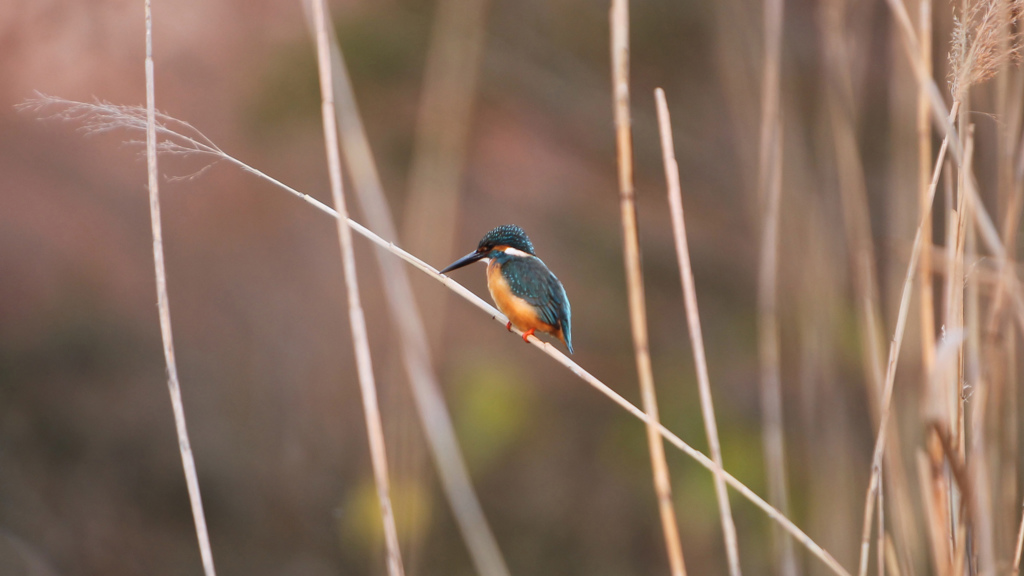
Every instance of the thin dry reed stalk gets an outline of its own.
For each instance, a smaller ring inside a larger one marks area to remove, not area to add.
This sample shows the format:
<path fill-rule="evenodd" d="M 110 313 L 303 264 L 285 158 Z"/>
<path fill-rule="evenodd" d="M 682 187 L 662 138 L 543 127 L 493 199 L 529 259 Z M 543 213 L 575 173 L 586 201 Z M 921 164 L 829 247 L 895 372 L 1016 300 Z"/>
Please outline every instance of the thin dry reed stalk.
<path fill-rule="evenodd" d="M 1001 479 L 1003 492 L 1001 499 L 998 503 L 999 509 L 1012 509 L 1019 504 L 1017 484 L 1019 477 L 1018 467 L 1019 461 L 1018 397 L 1019 393 L 1014 376 L 1017 372 L 1016 352 L 1018 340 L 1015 327 L 1005 322 L 1003 329 L 1003 338 L 1000 346 L 1003 361 L 1001 365 L 1003 372 L 1001 380 L 1002 390 L 993 404 L 1004 407 L 1001 453 L 996 457 L 1004 468 Z M 1005 548 L 1011 555 L 1018 537 L 1018 520 L 1014 514 L 1008 512 L 1004 529 L 1006 542 Z M 1010 557 L 1016 562 L 1016 555 Z"/>
<path fill-rule="evenodd" d="M 1006 326 L 1006 336 L 1003 341 L 1005 362 L 1005 372 L 1007 384 L 1006 393 L 1002 401 L 1006 406 L 1006 415 L 1004 435 L 1005 441 L 1003 463 L 1006 467 L 1006 473 L 1004 477 L 1006 494 L 1000 505 L 1009 508 L 1019 505 L 1017 485 L 1019 478 L 1018 467 L 1020 463 L 1019 448 L 1020 444 L 1019 431 L 1019 387 L 1009 384 L 1014 382 L 1009 376 L 1017 374 L 1018 366 L 1016 358 L 1017 344 L 1019 340 L 1013 326 Z M 1020 554 L 1020 529 L 1014 530 L 1014 526 L 1018 526 L 1015 515 L 1008 515 L 1011 543 L 1018 542 L 1015 546 L 1014 562 L 1019 568 Z"/>
<path fill-rule="evenodd" d="M 403 366 L 410 384 L 414 403 L 443 488 L 477 572 L 484 576 L 507 576 L 509 571 L 472 484 L 441 389 L 431 357 L 427 329 L 408 274 L 397 260 L 388 256 L 385 251 L 377 250 L 375 254 L 383 277 L 384 292 L 389 312 L 398 332 Z M 370 225 L 385 238 L 397 239 L 397 231 L 376 166 L 376 162 L 357 105 L 354 92 L 339 44 L 331 33 L 332 76 L 334 80 L 342 149 L 356 192 L 356 197 Z"/>
<path fill-rule="evenodd" d="M 925 438 L 926 451 L 918 452 L 919 477 L 922 486 L 921 499 L 925 514 L 927 533 L 933 566 L 938 576 L 950 576 L 951 554 L 949 543 L 949 525 L 950 512 L 947 497 L 949 487 L 938 437 L 934 431 L 928 431 Z M 927 383 L 931 381 L 935 366 L 936 331 L 932 255 L 932 249 L 925 249 L 921 255 L 919 280 L 921 333 L 922 380 Z M 929 212 L 928 197 L 932 166 L 932 136 L 930 107 L 928 89 L 922 84 L 918 85 L 918 116 L 917 120 L 919 164 L 919 213 L 923 223 L 922 234 L 930 245 L 933 237 L 932 218 L 925 215 Z M 919 7 L 919 68 L 928 76 L 933 76 L 932 53 L 932 0 L 921 0 Z M 925 410 L 933 392 L 927 388 L 921 399 Z"/>
<path fill-rule="evenodd" d="M 964 318 L 965 341 L 964 382 L 971 382 L 969 394 L 971 400 L 970 433 L 963 440 L 967 473 L 972 491 L 964 491 L 964 496 L 969 502 L 972 547 L 980 574 L 984 576 L 994 576 L 996 570 L 993 515 L 988 452 L 988 403 L 990 396 L 990 383 L 987 377 L 982 375 L 980 346 L 982 342 L 980 327 L 980 304 L 978 298 L 978 281 L 975 274 L 964 273 L 964 282 L 960 285 L 961 295 L 961 312 Z M 964 245 L 964 260 L 961 266 L 977 260 L 975 226 L 971 225 L 970 217 L 965 214 Z M 975 144 L 975 128 L 973 124 L 967 130 L 963 174 L 972 172 Z M 969 214 L 974 208 L 969 196 L 965 201 L 965 209 Z M 965 403 L 969 392 L 964 388 L 963 392 Z"/>
<path fill-rule="evenodd" d="M 891 537 L 887 536 L 885 539 L 885 552 L 886 566 L 893 576 L 901 576 L 902 573 L 899 566 L 899 561 L 896 550 Z M 880 568 L 880 573 L 885 574 L 881 570 Z"/>
<path fill-rule="evenodd" d="M 624 255 L 629 307 L 636 361 L 643 405 L 648 416 L 647 435 L 653 470 L 655 489 L 672 575 L 684 576 L 686 571 L 672 499 L 671 482 L 665 457 L 663 441 L 659 433 L 659 415 L 649 349 L 644 289 L 641 268 L 633 178 L 633 172 L 629 77 L 629 27 L 628 0 L 613 0 L 609 13 L 611 33 L 612 86 L 618 165 L 621 217 L 623 229 Z"/>
<path fill-rule="evenodd" d="M 147 104 L 146 109 L 146 152 L 148 175 L 149 200 L 160 327 L 165 361 L 168 373 L 168 387 L 173 410 L 178 442 L 205 576 L 215 576 L 215 569 L 201 496 L 196 467 L 187 429 L 174 349 L 164 259 L 160 205 L 157 154 L 158 147 L 156 124 L 155 89 L 152 36 L 152 13 L 150 0 L 145 0 L 145 37 L 146 46 L 145 71 Z"/>
<path fill-rule="evenodd" d="M 882 418 L 885 365 L 883 359 L 883 326 L 874 243 L 872 236 L 866 176 L 857 136 L 855 112 L 856 108 L 851 71 L 856 62 L 847 54 L 848 6 L 843 2 L 831 2 L 822 10 L 821 21 L 823 45 L 830 81 L 826 83 L 826 102 L 833 141 L 845 236 L 847 241 L 861 346 L 861 357 L 870 412 L 876 427 Z M 886 472 L 882 479 L 888 484 L 891 523 L 898 538 L 894 543 L 905 558 L 914 556 L 917 545 L 917 530 L 913 522 L 914 512 L 910 504 L 910 491 L 902 454 L 902 446 L 898 426 L 889 430 L 882 463 Z M 885 522 L 879 522 L 878 542 L 885 542 Z"/>
<path fill-rule="evenodd" d="M 928 93 L 924 86 L 919 86 L 917 110 L 918 152 L 919 216 L 924 223 L 922 234 L 928 244 L 932 243 L 932 219 L 923 217 L 929 211 L 928 202 L 929 186 L 932 169 L 932 137 Z M 935 328 L 931 250 L 926 250 L 921 254 L 919 276 L 919 293 L 920 301 L 922 373 L 926 382 L 931 371 L 934 358 L 935 338 Z M 921 67 L 928 76 L 933 75 L 932 56 L 932 21 L 931 0 L 921 0 L 919 7 L 919 35 L 920 41 L 918 54 Z"/>
<path fill-rule="evenodd" d="M 1004 59 L 995 78 L 995 111 L 1001 121 L 997 123 L 997 205 L 1002 212 L 1001 235 L 1003 245 L 1007 247 L 1007 258 L 999 262 L 1000 273 L 994 296 L 990 303 L 984 330 L 984 368 L 991 391 L 988 396 L 991 448 L 990 460 L 996 489 L 993 505 L 997 511 L 1007 509 L 1018 503 L 1018 455 L 1019 433 L 1017 426 L 1017 396 L 1015 356 L 1017 350 L 1015 328 L 1006 318 L 1006 276 L 1014 264 L 1024 191 L 1015 168 L 1023 115 L 1020 103 L 1024 98 L 1024 75 L 1014 65 L 1012 59 Z M 1011 557 L 1016 541 L 1017 518 L 1009 514 L 994 517 L 997 555 Z M 1017 37 L 1010 22 L 1012 15 L 1001 10 L 999 50 L 1004 52 L 1013 50 Z"/>
<path fill-rule="evenodd" d="M 967 470 L 971 477 L 971 486 L 975 489 L 969 494 L 974 512 L 971 518 L 972 530 L 972 544 L 978 557 L 981 576 L 994 576 L 996 568 L 995 555 L 995 536 L 991 486 L 989 471 L 987 415 L 989 407 L 989 383 L 981 378 L 971 378 L 974 383 L 971 392 L 972 403 L 970 444 L 971 442 L 970 463 Z M 974 348 L 977 354 L 977 344 L 971 343 L 978 333 L 976 327 L 968 340 L 968 346 Z M 977 325 L 979 318 L 975 315 L 974 320 L 968 323 Z M 969 319 L 975 311 L 969 311 Z M 971 363 L 975 368 L 979 368 L 978 364 Z"/>
<path fill-rule="evenodd" d="M 426 59 L 423 84 L 416 124 L 407 195 L 402 214 L 402 239 L 407 245 L 419 247 L 421 257 L 428 261 L 438 261 L 450 255 L 459 215 L 459 200 L 465 160 L 481 68 L 480 61 L 484 51 L 489 0 L 443 0 L 438 3 Z M 443 326 L 447 299 L 439 297 L 441 292 L 416 290 L 422 304 L 430 303 L 422 309 L 428 334 L 434 339 Z M 426 286 L 429 280 L 417 277 L 413 283 L 418 289 Z"/>
<path fill-rule="evenodd" d="M 1024 93 L 1024 74 L 1018 74 L 1016 82 L 1011 86 L 1007 77 L 1010 71 L 1011 59 L 1004 59 L 1001 63 L 1002 73 L 997 77 L 1001 89 L 997 89 L 997 93 L 999 116 L 1005 120 L 999 123 L 998 188 L 1005 212 L 1002 229 L 1002 238 L 1004 246 L 1014 246 L 1020 222 L 1022 205 L 1024 201 L 1024 187 L 1017 185 L 1017 177 L 1014 170 L 1014 150 L 1017 139 L 1016 134 L 1020 133 L 1022 116 L 1019 104 L 1020 98 Z M 996 324 L 1005 304 L 1004 283 L 1000 282 L 990 308 L 986 331 L 991 335 L 997 330 Z M 1001 50 L 1007 51 L 1013 50 L 1014 37 L 1008 34 L 1002 34 Z M 1011 265 L 1011 260 L 1005 260 L 1000 262 L 1003 267 Z M 1005 29 L 1011 23 L 1003 21 L 1001 28 Z M 1014 94 L 1008 94 L 1012 87 Z"/>
<path fill-rule="evenodd" d="M 983 341 L 980 335 L 980 304 L 978 298 L 978 281 L 973 274 L 968 276 L 965 313 L 967 327 L 968 371 L 967 381 L 972 382 L 971 395 L 972 404 L 971 419 L 971 430 L 969 435 L 970 451 L 968 471 L 973 489 L 970 495 L 972 508 L 975 512 L 971 519 L 972 525 L 972 543 L 978 558 L 981 576 L 995 576 L 996 570 L 995 533 L 995 521 L 991 483 L 989 445 L 990 423 L 988 417 L 990 406 L 990 381 L 981 375 L 980 346 Z M 974 249 L 976 241 L 969 227 L 968 246 L 969 261 L 974 261 L 977 256 Z"/>
<path fill-rule="evenodd" d="M 950 572 L 951 555 L 948 536 L 949 516 L 946 500 L 948 491 L 938 438 L 932 433 L 927 438 L 928 453 L 922 450 L 917 453 L 918 474 L 921 486 L 922 501 L 930 544 L 931 558 L 937 576 L 949 576 Z M 932 454 L 933 446 L 939 450 L 938 454 Z"/>
<path fill-rule="evenodd" d="M 948 215 L 944 241 L 945 251 L 945 264 L 947 271 L 943 288 L 943 328 L 946 333 L 960 333 L 961 318 L 957 313 L 956 299 L 961 293 L 958 287 L 962 285 L 962 260 L 957 258 L 959 233 L 961 222 L 965 222 L 962 205 L 964 194 L 953 195 L 951 181 L 946 183 L 950 190 L 947 209 Z M 955 365 L 938 374 L 936 380 L 941 383 L 937 388 L 945 398 L 945 404 L 948 414 L 943 424 L 943 431 L 952 437 L 952 442 L 955 446 L 961 437 L 962 405 L 960 398 L 960 388 L 962 363 L 959 353 L 959 343 Z M 957 518 L 957 511 L 950 505 L 951 518 Z M 958 173 L 958 181 L 962 182 L 962 175 Z"/>
<path fill-rule="evenodd" d="M 891 538 L 886 538 L 884 513 L 885 507 L 885 500 L 884 495 L 885 482 L 880 482 L 878 488 L 878 496 L 876 500 L 877 510 L 876 547 L 877 559 L 877 572 L 878 576 L 885 576 L 885 564 L 884 560 L 885 552 L 885 542 L 891 542 Z"/>
<path fill-rule="evenodd" d="M 338 218 L 338 213 L 328 205 L 227 154 L 208 138 L 188 123 L 157 113 L 157 131 L 166 139 L 161 141 L 158 151 L 177 156 L 200 156 L 210 159 L 213 163 L 224 161 L 294 196 L 332 218 Z M 53 113 L 46 117 L 82 123 L 82 132 L 91 134 L 123 129 L 136 132 L 145 130 L 145 110 L 138 107 L 76 102 L 39 94 L 18 106 L 19 110 L 41 112 L 48 108 L 61 107 L 61 111 Z M 659 423 L 658 432 L 671 444 L 712 473 L 721 472 L 729 485 L 783 528 L 834 573 L 840 576 L 851 576 L 833 557 L 785 516 L 744 484 Z M 420 259 L 349 218 L 348 227 L 380 248 L 394 255 L 440 283 L 482 311 L 504 328 L 508 320 L 496 308 Z M 577 364 L 554 346 L 534 337 L 529 342 L 639 420 L 646 423 L 650 420 L 645 413 Z M 521 335 L 521 331 L 513 327 L 514 332 Z"/>
<path fill-rule="evenodd" d="M 1013 574 L 1019 574 L 1020 570 L 1022 555 L 1022 550 L 1024 550 L 1024 511 L 1022 511 L 1022 515 L 1017 533 L 1017 537 L 1013 563 Z"/>
<path fill-rule="evenodd" d="M 676 252 L 678 257 L 690 338 L 692 344 L 702 411 L 711 457 L 718 467 L 723 468 L 720 444 L 712 397 L 706 357 L 686 232 L 678 164 L 676 160 L 669 112 L 664 91 L 659 87 L 655 93 L 668 192 L 668 198 L 673 227 Z M 725 481 L 721 473 L 715 472 L 714 476 L 715 486 L 727 555 L 731 574 L 739 575 L 739 558 L 737 537 Z"/>
<path fill-rule="evenodd" d="M 383 427 L 379 410 L 366 323 L 360 300 L 354 253 L 343 188 L 340 152 L 334 101 L 334 91 L 327 18 L 324 0 L 313 0 L 313 14 L 322 102 L 322 116 L 332 196 L 335 208 L 342 262 L 348 298 L 348 310 L 371 455 L 371 459 L 380 506 L 387 552 L 387 565 L 390 576 L 402 576 L 404 572 L 391 500 Z"/>
<path fill-rule="evenodd" d="M 872 460 L 871 472 L 865 505 L 865 511 L 862 529 L 861 550 L 858 574 L 864 576 L 867 572 L 867 564 L 870 545 L 870 536 L 874 504 L 880 480 L 882 461 L 884 455 L 896 369 L 902 344 L 911 293 L 916 267 L 923 243 L 922 238 L 923 220 L 930 218 L 930 209 L 922 217 L 917 228 L 903 285 L 895 333 L 891 343 L 882 399 L 882 408 Z M 939 176 L 950 138 L 946 137 L 943 142 L 935 166 L 929 190 L 929 209 L 933 203 Z M 955 117 L 959 106 L 955 103 L 949 119 L 950 123 Z"/>
<path fill-rule="evenodd" d="M 1005 258 L 999 261 L 1000 272 L 994 296 L 990 302 L 984 329 L 984 363 L 981 367 L 988 390 L 986 410 L 988 414 L 985 433 L 989 437 L 988 451 L 985 456 L 990 464 L 993 492 L 991 505 L 994 510 L 1007 510 L 1018 503 L 1018 457 L 1019 432 L 1017 424 L 1018 395 L 1015 360 L 1017 350 L 1014 325 L 1007 321 L 1007 281 L 1014 263 L 1024 190 L 1014 165 L 1018 152 L 1017 144 L 1021 134 L 1022 111 L 1020 103 L 1024 96 L 1024 75 L 1013 65 L 1019 56 L 1020 44 L 1019 28 L 1014 21 L 1020 15 L 1014 9 L 1015 0 L 1002 0 L 999 12 L 997 51 L 1002 54 L 1012 53 L 1014 57 L 1002 59 L 995 80 L 995 111 L 1000 121 L 996 124 L 997 134 L 997 208 L 1002 211 L 1000 235 L 1006 250 Z M 997 561 L 1003 564 L 1002 558 L 1012 558 L 1017 537 L 1017 517 L 1009 514 L 998 514 L 993 517 L 992 535 Z"/>
<path fill-rule="evenodd" d="M 966 192 L 971 201 L 973 221 L 978 227 L 980 238 L 990 253 L 998 260 L 1007 259 L 1007 251 L 1001 240 L 993 220 L 984 206 L 979 196 L 977 184 L 971 174 L 970 185 L 966 187 Z M 1008 295 L 1011 299 L 1014 315 L 1019 329 L 1024 335 L 1024 296 L 1019 278 L 1015 274 L 1003 273 L 1001 276 L 1007 284 Z"/>
<path fill-rule="evenodd" d="M 896 20 L 905 51 L 912 69 L 921 89 L 926 92 L 930 106 L 933 123 L 939 128 L 943 136 L 952 135 L 948 148 L 958 164 L 962 157 L 962 151 L 959 140 L 956 135 L 957 131 L 953 124 L 953 119 L 947 117 L 947 110 L 942 95 L 934 78 L 922 64 L 920 57 L 921 50 L 917 34 L 904 4 L 902 0 L 885 0 Z"/>
<path fill-rule="evenodd" d="M 1017 57 L 1017 41 L 1004 41 L 1003 35 L 1011 33 L 1005 28 L 1021 13 L 1018 0 L 1005 2 L 964 2 L 959 20 L 956 24 L 951 58 L 954 108 L 966 99 L 970 86 L 986 79 L 1006 64 L 1006 59 Z M 987 246 L 1001 261 L 1007 256 L 1000 239 L 977 194 L 977 188 L 970 164 L 955 138 L 951 150 L 960 167 L 959 188 L 960 208 L 952 212 L 947 237 L 947 265 L 945 317 L 947 327 L 959 325 L 963 316 L 963 282 L 956 280 L 963 275 L 963 252 L 964 226 L 969 218 L 973 218 Z M 962 458 L 965 451 L 963 407 L 966 398 L 961 389 L 963 365 L 962 360 L 946 380 L 949 397 L 955 397 L 956 411 L 953 425 L 947 427 L 955 436 L 954 442 L 960 446 L 957 452 Z M 989 550 L 992 518 L 974 515 L 975 522 L 984 522 L 985 526 L 973 525 L 975 535 L 982 550 L 983 570 L 994 570 L 995 556 Z M 966 530 L 962 521 L 952 521 L 954 543 L 953 572 L 962 571 L 961 567 L 974 557 L 966 547 Z M 901 2 L 897 0 L 887 0 L 898 20 L 913 65 L 916 40 Z M 1024 308 L 1016 276 L 1005 274 L 1013 300 L 1018 323 L 1024 326 Z M 937 114 L 940 108 L 934 95 L 933 80 L 924 74 L 921 66 L 915 65 L 918 81 L 929 90 L 933 114 Z M 965 502 L 975 507 L 984 506 L 989 499 L 983 495 L 965 495 Z M 985 458 L 977 455 L 971 458 L 972 466 L 985 465 Z M 947 135 L 953 135 L 951 123 L 938 123 Z M 933 462 L 933 474 L 941 456 L 931 447 Z M 986 476 L 988 470 L 972 470 L 980 479 Z M 969 200 L 971 215 L 964 214 L 965 199 Z M 971 447 L 986 450 L 986 445 Z M 986 482 L 982 489 L 990 489 Z"/>
<path fill-rule="evenodd" d="M 844 49 L 845 23 L 845 3 L 830 3 L 823 12 L 823 37 L 828 39 L 823 47 L 833 80 L 826 84 L 826 100 L 833 141 L 845 235 L 848 247 L 861 339 L 862 355 L 871 412 L 877 421 L 881 404 L 879 399 L 883 386 L 884 373 L 882 355 L 881 318 L 874 244 L 872 238 L 867 189 L 862 159 L 856 139 L 852 82 L 848 72 L 851 64 Z"/>
<path fill-rule="evenodd" d="M 764 213 L 758 281 L 758 335 L 763 447 L 770 501 L 785 514 L 789 513 L 782 400 L 777 300 L 779 224 L 782 186 L 782 164 L 783 145 L 780 103 L 780 75 L 784 5 L 783 0 L 766 0 L 764 8 L 764 55 L 761 94 L 761 114 L 758 177 L 758 199 Z M 798 573 L 792 542 L 776 530 L 774 536 L 780 575 L 794 576 Z"/>

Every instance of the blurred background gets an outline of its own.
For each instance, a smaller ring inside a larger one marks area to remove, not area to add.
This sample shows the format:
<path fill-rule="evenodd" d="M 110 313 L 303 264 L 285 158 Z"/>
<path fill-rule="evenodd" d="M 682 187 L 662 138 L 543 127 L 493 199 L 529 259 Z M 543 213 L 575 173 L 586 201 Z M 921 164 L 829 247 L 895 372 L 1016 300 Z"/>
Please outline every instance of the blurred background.
<path fill-rule="evenodd" d="M 144 157 L 125 132 L 83 136 L 76 125 L 14 110 L 37 91 L 73 100 L 145 104 L 143 2 L 124 0 L 44 0 L 0 5 L 0 508 L 0 574 L 199 574 L 201 569 L 167 391 L 156 306 Z M 498 224 L 518 223 L 563 283 L 572 302 L 574 360 L 634 403 L 640 403 L 626 303 L 610 91 L 607 3 L 578 0 L 348 0 L 331 2 L 336 29 L 403 247 L 439 268 L 475 248 L 481 235 Z M 383 542 L 348 326 L 335 223 L 306 204 L 224 163 L 193 177 L 162 181 L 161 190 L 171 312 L 184 401 L 217 566 L 221 574 L 384 574 Z M 846 567 L 855 567 L 874 434 L 838 172 L 826 95 L 837 80 L 822 47 L 840 44 L 845 49 L 846 117 L 862 165 L 866 236 L 873 243 L 884 343 L 890 338 L 917 218 L 916 87 L 884 1 L 792 0 L 786 6 L 781 78 L 784 154 L 779 281 L 781 362 L 791 517 Z M 762 209 L 756 193 L 763 31 L 760 1 L 636 0 L 631 5 L 633 115 L 637 194 L 654 370 L 663 422 L 691 445 L 707 451 L 667 206 L 652 91 L 664 87 L 672 113 L 693 265 L 726 469 L 761 495 L 766 493 L 758 392 L 757 285 Z M 436 365 L 473 481 L 513 574 L 647 575 L 668 573 L 643 425 L 439 284 L 411 271 L 427 321 Z M 201 130 L 227 153 L 329 204 L 314 48 L 301 3 L 258 0 L 181 0 L 153 5 L 157 107 Z M 371 244 L 356 236 L 356 250 L 393 475 L 394 500 L 407 574 L 474 574 L 425 445 L 400 362 Z M 674 449 L 667 450 L 689 574 L 727 573 L 711 474 Z M 733 494 L 742 566 L 749 575 L 775 573 L 771 525 L 763 513 Z M 921 370 L 918 318 L 914 309 L 897 380 L 897 409 L 915 415 Z M 934 6 L 936 78 L 943 78 L 952 11 L 941 1 Z M 995 162 L 992 148 L 1000 116 L 977 114 L 978 171 Z M 160 168 L 166 177 L 194 175 L 205 163 L 164 157 Z M 470 267 L 452 276 L 487 299 L 483 267 Z M 923 429 L 908 416 L 902 441 L 915 446 Z M 818 561 L 797 550 L 804 574 L 826 574 Z M 974 106 L 991 112 L 994 100 L 982 87 Z M 909 545 L 906 553 L 928 574 L 926 555 Z M 842 35 L 827 26 L 838 12 Z"/>

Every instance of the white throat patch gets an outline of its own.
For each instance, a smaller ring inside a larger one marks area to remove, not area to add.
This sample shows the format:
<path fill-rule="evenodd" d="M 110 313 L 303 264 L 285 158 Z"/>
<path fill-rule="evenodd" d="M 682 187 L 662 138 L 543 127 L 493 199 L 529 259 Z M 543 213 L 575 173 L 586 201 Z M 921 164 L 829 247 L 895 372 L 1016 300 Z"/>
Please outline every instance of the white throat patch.
<path fill-rule="evenodd" d="M 528 257 L 532 255 L 522 250 L 520 250 L 512 247 L 508 247 L 503 251 L 507 254 L 517 257 Z"/>

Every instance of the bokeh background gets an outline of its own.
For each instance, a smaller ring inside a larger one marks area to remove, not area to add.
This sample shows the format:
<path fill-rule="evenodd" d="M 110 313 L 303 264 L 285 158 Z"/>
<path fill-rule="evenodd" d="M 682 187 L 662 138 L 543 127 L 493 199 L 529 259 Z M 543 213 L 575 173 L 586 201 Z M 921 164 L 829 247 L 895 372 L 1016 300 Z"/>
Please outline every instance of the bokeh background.
<path fill-rule="evenodd" d="M 168 398 L 156 306 L 144 160 L 127 133 L 82 136 L 77 125 L 14 110 L 37 91 L 74 100 L 145 104 L 143 3 L 129 0 L 17 1 L 0 6 L 0 573 L 51 575 L 197 574 L 201 570 Z M 610 90 L 607 3 L 584 0 L 348 0 L 331 2 L 334 21 L 403 247 L 439 268 L 467 252 L 495 224 L 519 223 L 565 286 L 573 305 L 574 359 L 631 401 L 640 402 L 626 305 Z M 335 223 L 306 204 L 230 166 L 163 158 L 161 190 L 171 309 L 184 401 L 218 569 L 223 574 L 277 575 L 383 574 L 383 545 L 347 319 Z M 915 88 L 885 2 L 787 1 L 782 69 L 785 162 L 779 280 L 786 443 L 793 519 L 846 566 L 854 566 L 875 425 L 871 423 L 832 141 L 823 98 L 830 82 L 821 46 L 840 41 L 850 54 L 854 132 L 862 158 L 885 333 L 890 336 L 916 218 Z M 632 78 L 636 181 L 654 371 L 664 423 L 692 445 L 707 451 L 668 215 L 652 91 L 664 87 L 672 113 L 694 269 L 726 468 L 758 493 L 765 494 L 758 384 L 756 293 L 762 210 L 756 192 L 763 6 L 753 0 L 638 0 L 632 3 Z M 643 425 L 461 299 L 413 271 L 431 335 L 434 357 L 475 486 L 513 574 L 639 575 L 668 573 Z M 314 51 L 301 3 L 261 0 L 183 0 L 153 3 L 157 106 L 200 129 L 228 153 L 329 204 Z M 409 575 L 474 573 L 438 483 L 409 396 L 370 243 L 356 236 L 356 249 L 393 474 L 396 511 Z M 689 574 L 723 574 L 726 565 L 711 476 L 672 448 L 669 461 Z M 742 563 L 747 574 L 774 573 L 771 525 L 761 511 L 733 495 Z M 913 315 L 898 379 L 897 404 L 912 412 L 921 365 Z M 952 11 L 941 1 L 935 7 L 937 77 L 942 78 Z M 486 298 L 482 266 L 453 273 L 456 279 Z M 819 23 L 826 9 L 844 13 L 844 38 L 831 37 Z M 977 118 L 979 139 L 991 138 L 998 120 Z M 804 573 L 824 574 L 818 562 L 800 551 Z M 978 163 L 993 161 L 979 145 Z"/>

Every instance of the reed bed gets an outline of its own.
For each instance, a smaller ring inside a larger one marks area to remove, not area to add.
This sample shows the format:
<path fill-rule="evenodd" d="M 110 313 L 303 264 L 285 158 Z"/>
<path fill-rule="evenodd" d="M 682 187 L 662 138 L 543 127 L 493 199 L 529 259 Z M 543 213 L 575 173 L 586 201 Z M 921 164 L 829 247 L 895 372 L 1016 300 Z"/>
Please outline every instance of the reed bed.
<path fill-rule="evenodd" d="M 658 88 L 654 104 L 635 102 L 629 1 L 612 0 L 608 33 L 612 87 L 606 137 L 614 143 L 625 270 L 623 308 L 628 310 L 641 409 L 588 369 L 586 352 L 575 362 L 535 335 L 528 340 L 548 365 L 551 359 L 645 425 L 653 485 L 651 549 L 659 551 L 655 573 L 731 573 L 983 576 L 1019 575 L 1024 535 L 1022 504 L 1019 349 L 1024 329 L 1024 290 L 1017 255 L 1024 188 L 1024 73 L 1020 69 L 1022 0 L 958 0 L 951 5 L 895 0 L 861 3 L 830 0 L 816 4 L 813 18 L 799 19 L 779 0 L 716 2 L 717 70 L 736 137 L 737 171 L 751 229 L 756 320 L 745 326 L 756 346 L 762 465 L 755 477 L 731 472 L 748 462 L 730 455 L 724 444 L 735 421 L 715 414 L 741 403 L 711 375 L 724 371 L 698 301 L 706 302 L 695 238 L 684 155 L 710 143 L 673 126 L 666 92 Z M 493 529 L 459 444 L 431 344 L 446 313 L 430 306 L 423 314 L 414 292 L 431 279 L 504 326 L 502 313 L 428 263 L 452 248 L 459 173 L 470 160 L 467 128 L 450 124 L 469 118 L 483 52 L 486 2 L 480 1 L 460 20 L 451 2 L 441 2 L 416 148 L 410 204 L 441 219 L 443 234 L 407 220 L 408 245 L 400 237 L 355 96 L 359 80 L 350 78 L 324 2 L 316 0 L 311 10 L 333 208 L 229 154 L 189 123 L 156 111 L 154 69 L 147 27 L 147 107 L 77 102 L 40 94 L 20 105 L 22 111 L 75 123 L 86 133 L 121 131 L 146 137 L 160 324 L 181 453 L 203 568 L 211 576 L 218 534 L 207 529 L 184 413 L 171 333 L 159 209 L 157 154 L 227 164 L 305 202 L 336 221 L 350 330 L 363 405 L 386 565 L 391 576 L 407 573 L 401 547 L 426 548 L 426 540 L 401 544 L 385 437 L 388 412 L 380 410 L 368 329 L 375 321 L 361 304 L 354 233 L 373 244 L 396 342 L 379 353 L 398 357 L 454 523 L 477 574 L 503 576 L 519 572 L 509 532 Z M 678 265 L 705 440 L 689 441 L 662 417 L 680 382 L 655 374 L 652 303 L 645 295 L 644 247 L 639 207 L 655 201 L 634 181 L 650 138 L 660 142 L 665 181 L 671 242 Z M 699 548 L 681 501 L 679 466 L 664 442 L 709 472 L 717 511 L 713 555 Z M 791 69 L 799 58 L 788 31 L 796 29 L 818 41 L 813 112 Z M 880 78 L 890 83 L 886 162 L 878 158 L 872 103 Z M 365 225 L 349 216 L 342 162 L 353 186 Z M 642 128 L 656 110 L 659 139 Z M 757 508 L 769 521 L 752 526 L 749 512 Z M 863 403 L 863 414 L 845 400 L 853 394 Z M 870 24 L 884 15 L 885 33 Z M 692 446 L 706 440 L 708 455 Z M 190 177 L 201 182 L 205 168 Z"/>

